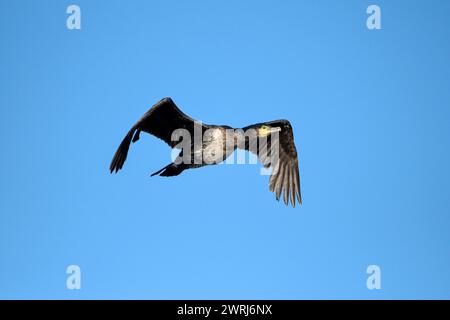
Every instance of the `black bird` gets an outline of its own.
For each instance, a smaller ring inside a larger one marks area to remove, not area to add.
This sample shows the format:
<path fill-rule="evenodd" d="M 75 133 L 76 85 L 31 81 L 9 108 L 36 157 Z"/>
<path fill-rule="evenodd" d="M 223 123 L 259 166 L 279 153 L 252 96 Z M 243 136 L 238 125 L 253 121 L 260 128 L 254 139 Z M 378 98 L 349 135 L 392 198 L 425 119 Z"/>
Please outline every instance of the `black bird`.
<path fill-rule="evenodd" d="M 290 203 L 295 207 L 295 197 L 302 204 L 297 153 L 294 141 L 292 128 L 290 122 L 286 120 L 279 120 L 256 124 L 240 129 L 234 129 L 228 126 L 221 126 L 202 124 L 183 113 L 175 104 L 171 98 L 164 98 L 157 103 L 143 115 L 141 119 L 130 129 L 118 148 L 110 165 L 110 173 L 117 172 L 122 168 L 127 156 L 130 144 L 139 140 L 141 131 L 151 134 L 164 141 L 172 148 L 180 147 L 180 141 L 175 138 L 173 134 L 177 129 L 182 129 L 181 133 L 188 133 L 192 138 L 198 132 L 202 138 L 199 142 L 194 139 L 188 142 L 190 149 L 182 149 L 176 160 L 153 174 L 163 176 L 175 176 L 187 169 L 197 168 L 206 165 L 220 163 L 230 156 L 236 148 L 247 150 L 256 154 L 265 168 L 273 167 L 269 183 L 270 191 L 275 192 L 277 201 L 283 192 L 285 205 Z"/>

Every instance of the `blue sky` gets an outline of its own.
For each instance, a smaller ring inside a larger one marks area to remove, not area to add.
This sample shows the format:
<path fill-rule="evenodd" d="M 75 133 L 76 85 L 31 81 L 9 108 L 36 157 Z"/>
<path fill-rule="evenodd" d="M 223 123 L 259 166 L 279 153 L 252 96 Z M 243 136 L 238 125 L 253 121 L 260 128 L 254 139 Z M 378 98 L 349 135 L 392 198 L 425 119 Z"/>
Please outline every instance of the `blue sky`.
<path fill-rule="evenodd" d="M 0 298 L 227 299 L 378 298 L 450 298 L 450 170 L 450 89 L 450 30 L 448 23 L 449 1 L 149 1 L 0 1 L 0 113 L 2 156 L 0 160 Z M 240 127 L 259 122 L 284 118 L 291 120 L 299 154 L 303 206 L 292 209 L 278 203 L 268 189 L 268 177 L 259 174 L 259 165 L 221 165 L 188 171 L 173 179 L 148 176 L 170 162 L 170 149 L 156 138 L 145 134 L 131 149 L 123 171 L 113 176 L 107 171 L 113 153 L 130 126 L 155 102 L 168 95 L 188 114 L 204 122 Z M 366 7 L 373 2 L 382 8 L 382 30 L 366 29 Z M 66 29 L 66 6 L 75 3 L 81 7 L 81 30 Z M 73 264 L 81 266 L 81 290 L 66 289 L 66 267 Z M 366 267 L 373 264 L 380 266 L 382 290 L 366 289 Z"/>

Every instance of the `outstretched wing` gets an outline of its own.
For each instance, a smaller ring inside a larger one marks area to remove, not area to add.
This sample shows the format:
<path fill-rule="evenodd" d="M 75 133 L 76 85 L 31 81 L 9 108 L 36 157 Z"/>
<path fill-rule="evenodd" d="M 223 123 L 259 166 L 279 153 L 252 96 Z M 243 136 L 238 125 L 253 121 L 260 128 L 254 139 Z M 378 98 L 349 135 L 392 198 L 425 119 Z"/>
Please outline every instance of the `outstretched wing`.
<path fill-rule="evenodd" d="M 177 146 L 178 142 L 171 140 L 172 134 L 176 129 L 187 129 L 193 136 L 194 124 L 196 120 L 183 113 L 176 105 L 171 98 L 165 98 L 156 103 L 150 110 L 149 109 L 135 125 L 137 130 L 133 143 L 140 138 L 136 136 L 141 131 L 154 135 L 165 142 L 171 147 Z"/>
<path fill-rule="evenodd" d="M 298 158 L 294 140 L 292 127 L 289 121 L 285 120 L 280 120 L 265 123 L 271 127 L 278 127 L 282 130 L 277 134 L 273 134 L 267 139 L 258 139 L 259 144 L 257 150 L 258 157 L 265 168 L 272 167 L 272 173 L 269 182 L 269 188 L 271 192 L 275 192 L 278 201 L 283 193 L 284 204 L 289 205 L 289 199 L 293 207 L 295 207 L 296 198 L 301 205 L 302 203 Z"/>
<path fill-rule="evenodd" d="M 110 165 L 110 173 L 119 171 L 123 166 L 126 159 L 129 148 L 131 142 L 136 142 L 139 138 L 141 131 L 154 135 L 168 144 L 172 148 L 176 146 L 179 142 L 171 139 L 173 132 L 178 129 L 186 129 L 193 135 L 194 132 L 195 120 L 183 113 L 175 104 L 171 98 L 164 98 L 157 103 L 141 117 L 141 119 L 130 129 L 117 150 Z"/>

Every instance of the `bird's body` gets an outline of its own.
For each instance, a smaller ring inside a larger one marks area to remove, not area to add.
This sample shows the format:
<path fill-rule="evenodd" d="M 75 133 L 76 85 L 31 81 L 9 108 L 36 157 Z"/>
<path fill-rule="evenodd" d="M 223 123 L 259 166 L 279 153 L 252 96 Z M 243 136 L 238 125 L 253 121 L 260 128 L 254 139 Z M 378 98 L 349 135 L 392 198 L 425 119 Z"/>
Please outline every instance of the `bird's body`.
<path fill-rule="evenodd" d="M 171 148 L 181 148 L 181 152 L 173 162 L 151 175 L 170 176 L 175 176 L 186 170 L 221 163 L 231 155 L 237 148 L 244 149 L 257 154 L 264 167 L 273 167 L 269 185 L 271 191 L 276 192 L 277 201 L 283 191 L 285 204 L 289 204 L 289 196 L 293 206 L 295 206 L 295 196 L 301 204 L 300 182 L 297 155 L 290 123 L 286 120 L 274 121 L 252 125 L 238 130 L 226 125 L 219 126 L 203 124 L 191 118 L 183 113 L 170 98 L 164 98 L 152 107 L 130 130 L 120 145 L 114 156 L 110 166 L 111 173 L 121 169 L 126 159 L 130 143 L 139 140 L 141 130 L 164 140 Z"/>
<path fill-rule="evenodd" d="M 226 130 L 232 127 L 218 126 L 209 126 L 208 130 L 204 132 L 202 141 L 200 149 L 194 143 L 193 148 L 195 151 L 195 157 L 198 161 L 202 160 L 203 164 L 216 164 L 224 161 L 227 157 L 231 155 L 234 150 L 234 141 L 230 141 L 230 139 L 226 139 Z"/>

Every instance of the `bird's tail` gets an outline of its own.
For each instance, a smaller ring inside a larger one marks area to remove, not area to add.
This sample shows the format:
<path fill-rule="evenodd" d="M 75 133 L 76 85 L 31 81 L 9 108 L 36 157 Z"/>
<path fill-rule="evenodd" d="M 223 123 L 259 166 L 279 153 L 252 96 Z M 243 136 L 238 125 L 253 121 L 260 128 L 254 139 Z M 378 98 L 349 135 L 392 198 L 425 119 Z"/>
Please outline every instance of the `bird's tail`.
<path fill-rule="evenodd" d="M 115 172 L 116 173 L 121 169 L 122 169 L 124 163 L 127 157 L 128 152 L 131 141 L 133 141 L 133 143 L 139 139 L 139 136 L 140 130 L 138 130 L 136 126 L 133 126 L 127 134 L 121 143 L 116 152 L 111 162 L 110 167 L 110 171 L 111 173 Z"/>
<path fill-rule="evenodd" d="M 186 167 L 182 164 L 177 165 L 177 164 L 172 163 L 152 174 L 150 175 L 153 176 L 160 174 L 158 175 L 162 176 L 175 176 L 179 175 L 182 171 L 186 169 Z"/>

